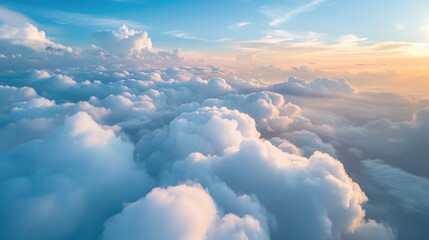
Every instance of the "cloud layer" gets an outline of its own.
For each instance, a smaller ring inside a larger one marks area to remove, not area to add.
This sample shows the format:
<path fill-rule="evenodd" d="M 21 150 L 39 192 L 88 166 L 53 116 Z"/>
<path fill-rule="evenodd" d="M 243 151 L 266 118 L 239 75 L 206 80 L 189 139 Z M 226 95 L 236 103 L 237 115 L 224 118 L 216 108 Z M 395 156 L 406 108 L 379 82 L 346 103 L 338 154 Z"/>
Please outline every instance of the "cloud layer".
<path fill-rule="evenodd" d="M 31 63 L 29 56 L 45 57 L 38 65 L 26 65 L 26 69 L 2 70 L 0 81 L 0 139 L 8 139 L 0 142 L 0 223 L 0 238 L 11 239 L 200 239 L 383 239 L 405 238 L 418 228 L 416 239 L 428 233 L 422 220 L 428 217 L 428 206 L 423 199 L 428 195 L 427 164 L 424 160 L 428 153 L 426 144 L 429 133 L 428 102 L 411 100 L 394 94 L 359 91 L 344 79 L 317 78 L 311 81 L 290 77 L 278 83 L 233 76 L 234 70 L 211 66 L 169 66 L 184 60 L 180 50 L 168 51 L 153 48 L 147 32 L 130 30 L 125 25 L 118 29 L 95 32 L 93 36 L 96 44 L 92 49 L 75 49 L 56 44 L 30 23 L 24 20 L 22 25 L 14 26 L 6 22 L 0 28 L 1 48 L 12 46 L 16 58 L 20 53 L 23 62 Z M 63 68 L 53 63 L 58 56 L 71 61 Z M 376 208 L 386 202 L 390 204 L 385 208 Z M 85 64 L 73 64 L 83 59 Z"/>
<path fill-rule="evenodd" d="M 285 101 L 284 95 L 268 91 L 274 86 L 263 87 L 250 93 L 242 93 L 240 89 L 249 89 L 244 83 L 237 89 L 228 84 L 241 84 L 235 79 L 212 78 L 205 80 L 196 76 L 208 72 L 175 68 L 165 70 L 131 71 L 103 71 L 103 80 L 83 80 L 77 75 L 71 76 L 45 71 L 34 71 L 21 76 L 18 86 L 3 86 L 2 122 L 4 127 L 0 133 L 4 136 L 13 136 L 13 141 L 3 144 L 2 165 L 2 205 L 8 211 L 3 211 L 2 218 L 7 220 L 3 234 L 8 238 L 25 239 L 27 232 L 15 231 L 19 223 L 33 235 L 46 239 L 68 239 L 79 236 L 83 239 L 90 239 L 98 235 L 106 239 L 130 238 L 135 237 L 167 239 L 177 235 L 184 239 L 217 238 L 281 239 L 285 237 L 312 239 L 328 238 L 340 239 L 371 235 L 392 239 L 395 235 L 390 227 L 365 218 L 365 211 L 362 206 L 368 199 L 357 183 L 350 178 L 341 163 L 330 155 L 337 156 L 336 144 L 329 141 L 329 129 L 326 125 L 313 123 L 299 106 Z M 323 88 L 339 92 L 334 80 L 315 80 L 295 94 L 324 98 L 325 94 L 312 96 L 311 86 L 323 84 Z M 55 231 L 49 231 L 51 224 L 58 226 Z M 31 212 L 31 218 L 25 218 L 27 212 Z M 356 94 L 346 89 L 345 94 Z M 22 134 L 15 134 L 18 128 Z"/>

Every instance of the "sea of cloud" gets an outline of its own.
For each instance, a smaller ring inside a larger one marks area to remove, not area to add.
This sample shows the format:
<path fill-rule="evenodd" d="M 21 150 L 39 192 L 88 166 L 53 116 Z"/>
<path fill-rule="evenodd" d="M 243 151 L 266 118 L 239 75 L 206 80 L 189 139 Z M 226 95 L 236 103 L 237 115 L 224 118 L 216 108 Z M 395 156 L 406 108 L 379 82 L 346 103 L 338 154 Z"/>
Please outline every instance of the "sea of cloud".
<path fill-rule="evenodd" d="M 0 25 L 0 98 L 0 239 L 182 239 L 186 240 L 215 239 L 422 239 L 429 234 L 426 225 L 429 214 L 428 146 L 429 134 L 429 101 L 415 100 L 390 93 L 361 92 L 342 79 L 319 78 L 309 81 L 286 76 L 282 83 L 251 79 L 225 76 L 234 71 L 223 67 L 188 65 L 180 50 L 169 51 L 154 49 L 146 32 L 130 30 L 124 26 L 116 30 L 95 32 L 93 49 L 77 49 L 54 43 L 33 25 L 26 23 Z"/>

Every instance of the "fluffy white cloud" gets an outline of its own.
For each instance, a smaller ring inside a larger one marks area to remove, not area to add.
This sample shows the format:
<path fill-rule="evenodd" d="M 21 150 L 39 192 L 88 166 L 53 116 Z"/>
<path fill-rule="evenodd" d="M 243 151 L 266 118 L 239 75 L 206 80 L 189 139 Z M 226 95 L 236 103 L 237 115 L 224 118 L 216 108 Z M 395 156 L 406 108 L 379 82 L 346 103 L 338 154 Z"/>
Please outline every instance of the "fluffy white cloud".
<path fill-rule="evenodd" d="M 0 25 L 0 39 L 5 40 L 9 42 L 14 45 L 22 46 L 27 47 L 33 49 L 37 51 L 48 52 L 56 54 L 62 54 L 66 52 L 72 53 L 73 49 L 54 42 L 47 38 L 44 31 L 39 31 L 38 28 L 29 22 L 30 20 L 20 14 L 1 7 L 0 8 L 0 19 L 2 23 Z M 0 49 L 3 48 L 3 42 L 0 42 Z M 12 53 L 14 54 L 20 54 L 19 53 Z"/>
<path fill-rule="evenodd" d="M 258 130 L 262 133 L 264 137 L 271 137 L 287 131 L 292 123 L 303 123 L 309 121 L 301 116 L 301 109 L 296 105 L 290 103 L 286 103 L 284 97 L 279 94 L 267 91 L 258 92 L 245 95 L 236 94 L 227 96 L 221 100 L 217 99 L 209 99 L 204 102 L 203 105 L 208 105 L 225 106 L 232 109 L 236 109 L 249 115 L 256 120 Z"/>
<path fill-rule="evenodd" d="M 344 239 L 351 240 L 365 239 L 366 240 L 387 240 L 394 239 L 396 238 L 396 234 L 394 232 L 389 226 L 385 226 L 381 224 L 377 224 L 376 222 L 372 220 L 364 224 L 352 234 L 345 236 Z"/>
<path fill-rule="evenodd" d="M 353 93 L 355 90 L 345 79 L 340 79 L 337 81 L 325 78 L 318 78 L 312 81 L 307 81 L 298 79 L 294 77 L 290 77 L 286 82 L 281 83 L 272 85 L 269 89 L 273 91 L 278 92 L 285 94 L 299 95 L 314 96 L 314 97 L 321 96 L 328 96 L 343 95 Z"/>
<path fill-rule="evenodd" d="M 312 155 L 316 151 L 320 151 L 328 153 L 332 156 L 337 156 L 336 151 L 332 145 L 328 143 L 324 143 L 319 136 L 312 132 L 305 130 L 300 130 L 302 131 L 297 131 L 285 133 L 280 135 L 282 138 L 286 139 L 302 150 L 304 155 L 308 157 Z"/>
<path fill-rule="evenodd" d="M 5 39 L 10 39 L 14 45 L 20 45 L 29 47 L 39 51 L 46 51 L 55 53 L 57 52 L 61 53 L 65 51 L 66 52 L 73 52 L 72 48 L 63 46 L 63 45 L 55 43 L 46 38 L 44 31 L 40 31 L 33 25 L 29 23 L 25 23 L 22 27 L 18 27 L 5 25 L 0 26 L 0 38 Z"/>
<path fill-rule="evenodd" d="M 73 48 L 57 43 L 47 36 L 45 32 L 38 29 L 37 24 L 16 12 L 0 7 L 0 71 L 19 70 L 33 70 L 39 68 L 59 68 L 63 69 L 67 67 L 73 68 L 80 67 L 85 68 L 89 65 L 114 64 L 124 64 L 138 66 L 149 63 L 167 66 L 174 65 L 180 63 L 184 60 L 184 55 L 180 49 L 176 49 L 172 51 L 154 48 L 147 32 L 128 29 L 125 25 L 121 26 L 116 30 L 107 30 L 95 32 L 92 37 L 97 45 L 91 45 L 91 48 Z"/>
<path fill-rule="evenodd" d="M 193 152 L 200 152 L 204 154 L 217 155 L 222 155 L 230 148 L 236 148 L 243 139 L 251 137 L 258 137 L 259 135 L 255 128 L 255 121 L 247 115 L 242 113 L 224 108 L 211 107 L 205 107 L 190 113 L 183 113 L 171 122 L 168 129 L 158 131 L 142 136 L 141 140 L 137 143 L 138 155 L 145 160 L 151 174 L 158 175 L 162 169 L 170 164 L 175 160 L 184 158 Z"/>
<path fill-rule="evenodd" d="M 222 158 L 212 157 L 192 157 L 184 162 L 177 162 L 173 167 L 173 174 L 181 175 L 181 181 L 189 179 L 207 184 L 207 178 L 217 179 L 219 178 L 234 190 L 248 194 L 255 195 L 260 202 L 274 217 L 274 224 L 270 227 L 271 236 L 275 239 L 280 239 L 285 237 L 294 238 L 317 239 L 340 239 L 350 234 L 364 225 L 364 212 L 361 207 L 362 202 L 366 201 L 366 197 L 357 185 L 347 175 L 339 162 L 326 155 L 317 153 L 309 159 L 301 158 L 283 152 L 266 142 L 253 141 L 244 141 L 238 152 L 226 155 Z"/>
<path fill-rule="evenodd" d="M 96 44 L 109 53 L 122 57 L 134 57 L 145 60 L 154 61 L 166 61 L 179 62 L 184 59 L 183 54 L 180 49 L 175 49 L 174 51 L 170 52 L 153 48 L 151 39 L 148 37 L 148 33 L 145 31 L 139 31 L 128 29 L 124 24 L 116 30 L 107 30 L 95 32 L 93 35 Z"/>
<path fill-rule="evenodd" d="M 97 44 L 104 49 L 110 52 L 119 56 L 123 55 L 127 56 L 144 54 L 146 52 L 152 52 L 152 41 L 148 36 L 147 32 L 143 32 L 132 30 L 130 30 L 124 25 L 115 30 L 111 31 L 101 31 L 94 33 L 94 38 Z"/>
<path fill-rule="evenodd" d="M 309 159 L 284 152 L 277 148 L 267 141 L 260 140 L 253 121 L 245 120 L 248 116 L 232 110 L 205 107 L 196 111 L 184 114 L 173 120 L 166 132 L 159 132 L 157 136 L 147 139 L 143 138 L 139 145 L 139 150 L 151 170 L 158 169 L 158 173 L 151 172 L 167 185 L 173 184 L 185 181 L 197 181 L 210 190 L 213 184 L 223 182 L 234 191 L 256 196 L 257 201 L 268 210 L 273 218 L 269 230 L 274 239 L 286 237 L 311 239 L 330 238 L 340 239 L 365 225 L 364 212 L 361 206 L 367 199 L 357 184 L 350 179 L 340 162 L 325 154 L 317 152 Z M 156 148 L 161 145 L 160 151 L 147 155 L 148 150 Z M 180 159 L 172 164 L 164 159 Z M 266 215 L 259 222 L 263 222 L 270 217 Z M 297 214 L 302 217 L 296 219 Z"/>
<path fill-rule="evenodd" d="M 121 213 L 113 217 L 106 222 L 106 228 L 102 236 L 102 240 L 131 239 L 181 239 L 185 240 L 216 239 L 268 239 L 267 233 L 266 235 L 257 220 L 248 215 L 241 218 L 233 214 L 228 214 L 224 216 L 219 216 L 215 204 L 209 194 L 198 185 L 181 185 L 165 189 L 155 188 L 145 197 L 137 201 L 126 206 Z"/>
<path fill-rule="evenodd" d="M 0 109 L 3 111 L 7 110 L 13 103 L 29 100 L 37 96 L 38 96 L 35 90 L 29 87 L 24 87 L 20 88 L 8 86 L 0 85 L 0 98 L 1 102 Z"/>
<path fill-rule="evenodd" d="M 55 131 L 45 139 L 28 142 L 11 152 L 0 154 L 0 177 L 1 181 L 0 200 L 2 207 L 0 218 L 3 223 L 1 227 L 2 237 L 9 239 L 26 239 L 30 238 L 47 239 L 71 239 L 77 236 L 81 239 L 93 239 L 99 234 L 99 230 L 106 219 L 121 208 L 123 201 L 133 201 L 150 189 L 153 183 L 144 170 L 139 168 L 133 158 L 133 145 L 116 137 L 112 130 L 106 129 L 99 125 L 86 113 L 81 112 L 67 118 L 64 126 Z"/>
<path fill-rule="evenodd" d="M 133 206 L 147 207 L 148 202 L 159 203 L 158 192 L 179 194 L 167 187 L 191 180 L 197 182 L 208 190 L 198 190 L 206 195 L 215 209 L 210 216 L 195 221 L 208 224 L 196 229 L 179 228 L 181 233 L 215 238 L 219 236 L 233 239 L 245 236 L 250 239 L 280 239 L 284 237 L 321 238 L 331 238 L 338 239 L 378 230 L 387 238 L 392 238 L 390 227 L 364 220 L 365 213 L 361 205 L 368 199 L 356 183 L 351 180 L 340 163 L 328 155 L 313 151 L 319 150 L 335 154 L 334 145 L 321 139 L 327 136 L 323 131 L 329 128 L 315 126 L 300 107 L 286 101 L 284 95 L 263 90 L 245 94 L 234 88 L 221 78 L 202 79 L 194 76 L 210 73 L 208 69 L 192 70 L 184 68 L 172 68 L 167 70 L 137 71 L 121 71 L 121 75 L 103 70 L 102 80 L 84 80 L 93 75 L 83 76 L 72 73 L 65 74 L 43 71 L 34 71 L 15 82 L 19 85 L 32 87 L 5 87 L 4 123 L 14 123 L 7 128 L 18 127 L 27 129 L 36 124 L 42 129 L 38 135 L 34 129 L 22 137 L 6 148 L 13 150 L 2 163 L 6 173 L 14 169 L 11 159 L 13 154 L 30 154 L 32 150 L 24 150 L 37 143 L 43 143 L 38 154 L 32 156 L 36 173 L 39 168 L 52 169 L 42 159 L 48 159 L 46 149 L 57 147 L 51 152 L 55 157 L 70 151 L 76 152 L 64 159 L 88 159 L 82 156 L 92 156 L 91 161 L 102 158 L 107 160 L 103 168 L 112 169 L 126 175 L 129 187 L 110 193 L 124 191 L 132 195 L 120 194 L 121 199 L 100 193 L 96 197 L 106 197 L 113 202 L 105 208 L 97 208 L 99 212 L 85 226 L 78 222 L 86 216 L 87 206 L 93 204 L 92 197 L 73 202 L 83 204 L 78 206 L 68 203 L 67 215 L 72 212 L 81 215 L 68 218 L 67 227 L 61 228 L 53 235 L 42 231 L 44 225 L 37 225 L 41 236 L 67 239 L 86 231 L 86 227 L 94 229 L 88 233 L 88 237 L 100 234 L 100 224 L 111 214 L 118 213 L 120 203 L 142 197 L 151 185 L 149 177 L 145 176 L 145 170 L 156 179 L 156 185 L 167 188 L 155 190 L 144 198 L 124 208 L 122 212 L 107 223 L 103 237 L 118 237 L 128 232 L 134 236 L 141 234 L 155 234 L 156 228 L 147 221 L 159 213 L 165 220 L 165 228 L 174 227 L 171 231 L 162 232 L 168 236 L 178 228 L 176 218 L 159 210 L 151 214 L 137 210 Z M 91 165 L 85 160 L 85 167 L 76 163 L 80 171 L 88 171 L 88 175 L 82 174 L 77 187 L 83 196 L 92 195 L 93 188 L 89 188 L 89 173 L 102 180 L 104 175 L 94 174 Z M 73 199 L 70 194 L 75 188 L 70 188 L 66 195 L 55 188 L 46 193 L 60 199 Z M 136 142 L 137 151 L 132 155 L 132 143 L 125 143 L 116 137 L 113 131 Z M 61 218 L 50 213 L 44 223 L 49 223 L 56 219 L 59 226 L 63 226 Z M 47 183 L 38 178 L 31 179 L 30 183 L 42 189 Z M 127 161 L 123 162 L 108 161 L 114 156 L 121 156 Z M 105 182 L 117 180 L 117 175 L 107 174 Z M 139 223 L 155 232 L 140 232 Z M 110 130 L 104 130 L 93 119 L 108 125 Z M 26 194 L 39 200 L 44 195 L 40 193 Z M 126 231 L 122 221 L 135 223 Z M 89 114 L 81 113 L 71 118 L 65 116 L 84 110 Z M 189 216 L 199 211 L 177 212 Z M 141 162 L 141 167 L 134 164 L 134 156 Z M 66 166 L 56 163 L 60 173 Z M 174 201 L 169 203 L 173 212 L 176 207 Z M 135 174 L 140 174 L 140 180 L 132 179 Z M 112 154 L 110 148 L 117 149 L 118 153 Z M 370 223 L 375 226 L 363 231 Z M 42 140 L 26 142 L 36 137 Z M 121 150 L 121 145 L 128 146 L 127 150 Z M 49 180 L 51 176 L 46 173 L 43 177 Z M 11 205 L 12 197 L 4 203 Z M 20 234 L 7 231 L 7 235 Z M 71 179 L 68 170 L 64 175 Z M 4 178 L 9 182 L 13 175 Z M 133 218 L 143 219 L 140 223 Z M 142 190 L 136 191 L 137 185 Z M 202 203 L 194 202 L 196 206 Z"/>
<path fill-rule="evenodd" d="M 366 219 L 362 204 L 368 199 L 357 184 L 351 180 L 338 160 L 318 151 L 341 157 L 348 148 L 343 148 L 341 139 L 348 139 L 350 133 L 366 133 L 360 129 L 370 126 L 352 127 L 346 125 L 351 123 L 342 117 L 322 111 L 309 111 L 290 102 L 295 100 L 288 95 L 270 92 L 263 88 L 249 92 L 249 88 L 234 88 L 223 78 L 210 78 L 218 70 L 213 68 L 176 68 L 149 70 L 110 70 L 106 69 L 94 69 L 95 73 L 81 74 L 76 71 L 33 71 L 5 80 L 18 86 L 2 86 L 2 124 L 1 135 L 12 140 L 2 147 L 14 154 L 22 153 L 36 142 L 50 142 L 49 147 L 54 148 L 53 138 L 62 132 L 75 140 L 55 140 L 59 150 L 69 152 L 76 140 L 83 149 L 109 144 L 107 139 L 116 138 L 112 131 L 123 138 L 132 140 L 136 145 L 136 152 L 128 151 L 128 161 L 135 162 L 134 157 L 141 164 L 130 167 L 144 176 L 146 171 L 156 180 L 155 186 L 168 187 L 191 181 L 201 184 L 215 206 L 214 220 L 210 220 L 210 227 L 203 231 L 206 237 L 222 236 L 226 239 L 239 237 L 280 239 L 284 237 L 351 239 L 360 239 L 370 236 L 382 236 L 389 240 L 395 237 L 394 231 L 388 226 Z M 85 236 L 101 234 L 100 224 L 110 216 L 119 212 L 122 201 L 133 201 L 147 192 L 146 184 L 142 183 L 142 190 L 129 198 L 123 198 L 109 214 L 100 208 L 98 218 L 87 224 L 95 230 Z M 55 237 L 67 239 L 86 231 L 82 224 L 73 221 L 74 229 L 66 228 L 56 233 Z M 425 130 L 425 110 L 416 113 L 414 120 L 399 125 Z M 80 111 L 86 111 L 92 118 L 82 117 L 73 125 L 67 117 Z M 83 215 L 69 219 L 81 219 L 87 209 L 79 210 L 72 203 L 66 215 L 73 211 Z M 36 154 L 30 158 L 38 167 L 48 168 L 37 159 L 48 158 Z M 49 194 L 66 199 L 72 199 L 70 195 L 53 190 Z M 360 151 L 360 158 L 369 153 L 358 144 L 353 144 L 355 151 Z M 10 172 L 11 157 L 7 154 L 2 164 L 9 167 L 4 172 Z M 99 127 L 92 119 L 105 125 L 109 130 L 98 131 Z M 31 184 L 45 187 L 37 177 Z M 85 193 L 90 192 L 84 183 L 79 189 Z M 115 231 L 122 234 L 122 225 L 118 225 Z M 312 98 L 328 99 L 324 94 Z M 127 207 L 115 219 L 128 212 Z M 364 139 L 366 135 L 360 135 L 355 141 Z M 141 182 L 151 182 L 147 176 Z M 135 189 L 129 185 L 124 191 Z M 209 76 L 206 80 L 197 76 Z M 38 193 L 33 193 L 32 197 L 39 197 Z M 348 93 L 356 96 L 355 90 Z M 144 198 L 133 204 L 144 202 Z M 326 80 L 329 87 L 332 82 Z"/>

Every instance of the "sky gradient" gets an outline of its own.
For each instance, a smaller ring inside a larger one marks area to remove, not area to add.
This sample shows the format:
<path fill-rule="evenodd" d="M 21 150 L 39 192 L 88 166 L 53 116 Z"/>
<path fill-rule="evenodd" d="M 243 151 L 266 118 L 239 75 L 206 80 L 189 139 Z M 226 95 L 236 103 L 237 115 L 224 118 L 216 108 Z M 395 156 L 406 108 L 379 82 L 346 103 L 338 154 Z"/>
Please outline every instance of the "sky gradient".
<path fill-rule="evenodd" d="M 94 43 L 93 34 L 97 30 L 114 29 L 124 24 L 131 29 L 147 31 L 157 48 L 168 49 L 180 48 L 191 59 L 196 60 L 204 58 L 209 63 L 217 64 L 227 61 L 229 65 L 254 66 L 272 66 L 284 71 L 290 70 L 294 67 L 304 67 L 312 72 L 322 72 L 326 76 L 337 78 L 344 77 L 360 88 L 398 92 L 413 97 L 425 97 L 429 85 L 426 80 L 429 75 L 427 68 L 429 51 L 429 18 L 426 11 L 429 6 L 428 1 L 418 0 L 407 3 L 400 1 L 339 1 L 327 0 L 305 1 L 121 1 L 38 1 L 36 7 L 32 1 L 17 0 L 0 2 L 3 6 L 21 13 L 28 17 L 39 29 L 45 31 L 48 37 L 64 45 L 83 48 L 87 48 Z M 309 74 L 301 72 L 295 74 L 310 80 Z"/>

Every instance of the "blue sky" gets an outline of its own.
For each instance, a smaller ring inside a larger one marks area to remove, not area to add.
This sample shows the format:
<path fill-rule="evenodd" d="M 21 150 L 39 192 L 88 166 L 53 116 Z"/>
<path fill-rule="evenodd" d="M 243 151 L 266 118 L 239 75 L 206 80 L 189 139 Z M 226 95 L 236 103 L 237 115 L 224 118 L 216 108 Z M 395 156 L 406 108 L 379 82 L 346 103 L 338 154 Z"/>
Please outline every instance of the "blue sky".
<path fill-rule="evenodd" d="M 299 34 L 310 32 L 322 33 L 327 42 L 346 34 L 351 34 L 377 41 L 424 41 L 428 39 L 428 35 L 421 29 L 429 19 L 427 12 L 429 2 L 421 0 L 406 1 L 368 0 L 355 0 L 343 1 L 335 0 L 291 1 L 223 0 L 195 1 L 197 0 L 159 1 L 152 0 L 140 1 L 136 0 L 58 1 L 39 0 L 36 7 L 31 0 L 0 1 L 4 7 L 20 12 L 32 19 L 38 28 L 47 32 L 48 36 L 63 44 L 81 47 L 89 46 L 92 42 L 90 33 L 102 29 L 113 29 L 123 24 L 134 29 L 147 30 L 156 47 L 167 48 L 179 47 L 185 50 L 206 51 L 228 51 L 231 42 L 244 41 L 258 39 L 264 36 L 266 31 L 275 30 L 282 30 Z M 269 25 L 276 19 L 280 19 L 285 16 L 289 16 L 284 21 L 274 25 Z"/>

